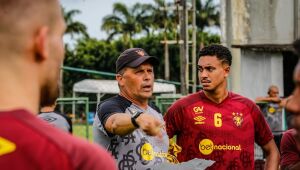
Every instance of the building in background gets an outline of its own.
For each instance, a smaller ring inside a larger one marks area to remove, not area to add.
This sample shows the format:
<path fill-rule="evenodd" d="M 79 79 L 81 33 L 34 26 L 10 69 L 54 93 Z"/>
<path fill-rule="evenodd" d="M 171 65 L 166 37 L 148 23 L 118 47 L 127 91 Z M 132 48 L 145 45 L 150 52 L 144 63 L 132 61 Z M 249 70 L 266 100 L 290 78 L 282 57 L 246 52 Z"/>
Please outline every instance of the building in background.
<path fill-rule="evenodd" d="M 273 84 L 279 86 L 280 96 L 285 96 L 290 95 L 294 87 L 292 79 L 293 70 L 297 62 L 297 58 L 293 53 L 291 44 L 300 34 L 300 4 L 299 0 L 248 0 L 241 1 L 221 0 L 221 40 L 223 44 L 231 48 L 233 56 L 233 60 L 232 71 L 230 79 L 230 89 L 252 99 L 256 97 L 265 95 L 269 85 Z"/>

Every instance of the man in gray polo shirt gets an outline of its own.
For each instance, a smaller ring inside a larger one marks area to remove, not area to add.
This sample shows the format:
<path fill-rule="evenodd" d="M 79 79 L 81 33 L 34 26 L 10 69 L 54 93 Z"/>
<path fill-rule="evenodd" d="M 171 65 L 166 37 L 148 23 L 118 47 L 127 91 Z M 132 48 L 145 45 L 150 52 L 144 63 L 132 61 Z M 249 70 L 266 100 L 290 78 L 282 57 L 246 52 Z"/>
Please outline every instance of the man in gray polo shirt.
<path fill-rule="evenodd" d="M 67 132 L 72 133 L 72 123 L 70 119 L 66 116 L 62 114 L 57 111 L 55 111 L 56 105 L 56 104 L 51 105 L 53 106 L 46 106 L 41 109 L 41 113 L 37 116 L 40 118 L 46 121 L 50 124 L 62 130 Z"/>
<path fill-rule="evenodd" d="M 113 155 L 117 161 L 117 165 L 120 170 L 126 169 L 146 169 L 152 167 L 167 160 L 169 141 L 164 127 L 163 118 L 158 108 L 153 105 L 149 104 L 149 98 L 152 96 L 154 80 L 154 73 L 153 66 L 158 65 L 158 61 L 155 57 L 149 56 L 142 48 L 132 48 L 125 51 L 121 54 L 116 62 L 116 77 L 120 90 L 120 94 L 111 98 L 99 104 L 94 124 L 94 141 L 108 149 Z"/>

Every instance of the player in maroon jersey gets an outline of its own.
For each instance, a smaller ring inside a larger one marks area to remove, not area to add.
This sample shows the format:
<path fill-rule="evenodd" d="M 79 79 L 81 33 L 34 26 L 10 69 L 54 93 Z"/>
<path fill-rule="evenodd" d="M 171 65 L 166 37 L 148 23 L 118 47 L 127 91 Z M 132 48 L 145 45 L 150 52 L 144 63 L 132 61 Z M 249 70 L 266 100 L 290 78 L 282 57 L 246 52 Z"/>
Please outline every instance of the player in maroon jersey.
<path fill-rule="evenodd" d="M 113 170 L 117 168 L 111 155 L 101 148 L 95 145 L 90 144 L 86 141 L 78 139 L 54 127 L 36 117 L 39 107 L 53 104 L 57 98 L 58 90 L 59 75 L 64 56 L 63 42 L 62 39 L 65 28 L 65 24 L 58 0 L 0 0 L 0 77 L 1 81 L 0 86 L 0 170 L 7 170 L 101 170 Z"/>
<path fill-rule="evenodd" d="M 290 170 L 298 170 L 300 167 L 300 133 L 300 60 L 298 60 L 298 62 L 295 68 L 293 78 L 295 84 L 295 88 L 292 95 L 287 98 L 283 100 L 284 106 L 287 110 L 294 114 L 293 117 L 294 117 L 292 121 L 293 129 L 291 129 L 285 132 L 282 138 L 281 143 L 281 169 L 285 170 L 289 169 Z M 300 54 L 300 39 L 295 40 L 293 44 L 295 51 L 299 58 Z"/>
<path fill-rule="evenodd" d="M 227 78 L 229 75 L 232 57 L 230 52 L 226 47 L 219 45 L 212 45 L 201 49 L 199 56 L 198 67 L 199 79 L 203 87 L 203 90 L 183 98 L 175 102 L 168 110 L 164 118 L 169 138 L 172 138 L 175 134 L 177 137 L 177 147 L 180 152 L 175 153 L 179 161 L 186 161 L 195 158 L 202 158 L 217 161 L 208 169 L 216 169 L 220 170 L 225 169 L 254 169 L 254 141 L 262 147 L 266 154 L 266 169 L 278 169 L 279 159 L 279 153 L 274 141 L 270 129 L 257 106 L 250 100 L 237 94 L 227 91 Z"/>

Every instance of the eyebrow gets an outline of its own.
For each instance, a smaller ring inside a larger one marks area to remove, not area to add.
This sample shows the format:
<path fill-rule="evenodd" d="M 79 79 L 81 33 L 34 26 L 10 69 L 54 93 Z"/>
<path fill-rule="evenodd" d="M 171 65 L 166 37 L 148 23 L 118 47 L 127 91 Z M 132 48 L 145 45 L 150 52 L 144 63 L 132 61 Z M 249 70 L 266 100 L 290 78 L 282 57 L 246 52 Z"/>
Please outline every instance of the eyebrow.
<path fill-rule="evenodd" d="M 206 68 L 210 67 L 214 67 L 215 69 L 215 66 L 209 65 L 204 66 L 198 65 L 196 66 L 199 67 Z"/>
<path fill-rule="evenodd" d="M 150 68 L 146 67 L 148 68 L 142 67 L 142 65 L 139 66 L 132 69 L 153 69 L 153 66 L 149 67 Z"/>

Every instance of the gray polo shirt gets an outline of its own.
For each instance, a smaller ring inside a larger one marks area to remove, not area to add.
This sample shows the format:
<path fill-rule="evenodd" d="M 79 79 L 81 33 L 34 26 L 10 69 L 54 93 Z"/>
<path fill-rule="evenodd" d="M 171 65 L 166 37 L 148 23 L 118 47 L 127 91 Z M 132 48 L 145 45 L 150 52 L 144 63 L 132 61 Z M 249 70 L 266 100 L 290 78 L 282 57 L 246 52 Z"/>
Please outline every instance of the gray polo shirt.
<path fill-rule="evenodd" d="M 150 114 L 159 119 L 163 122 L 163 118 L 159 111 L 155 106 L 149 105 L 145 111 L 125 98 L 119 95 L 118 95 L 101 103 L 98 107 L 97 113 L 94 121 L 93 128 L 93 132 L 94 142 L 104 147 L 110 151 L 115 158 L 117 162 L 118 169 L 123 170 L 141 170 L 152 169 L 155 165 L 160 164 L 166 161 L 168 152 L 169 140 L 165 128 L 161 129 L 163 136 L 161 139 L 157 137 L 147 136 L 141 129 L 137 129 L 130 134 L 125 136 L 122 136 L 111 134 L 104 129 L 104 125 L 108 117 L 116 113 L 130 113 L 129 110 L 135 110 L 145 112 L 146 114 Z"/>
<path fill-rule="evenodd" d="M 67 132 L 73 133 L 72 132 L 72 127 L 71 122 L 68 121 L 67 118 L 62 115 L 55 112 L 46 112 L 39 114 L 38 117 L 46 121 L 52 125 Z"/>

